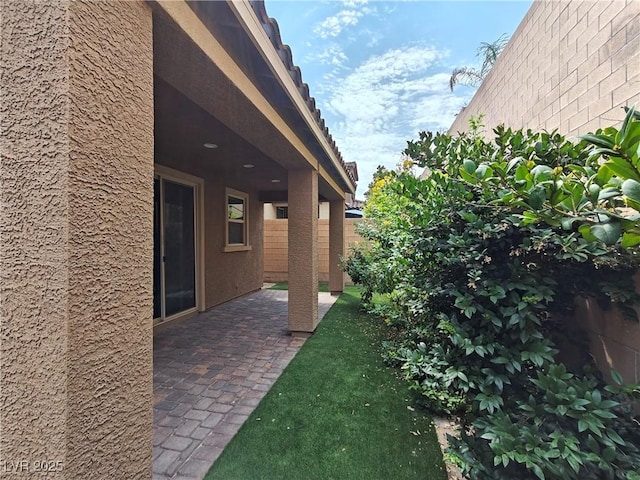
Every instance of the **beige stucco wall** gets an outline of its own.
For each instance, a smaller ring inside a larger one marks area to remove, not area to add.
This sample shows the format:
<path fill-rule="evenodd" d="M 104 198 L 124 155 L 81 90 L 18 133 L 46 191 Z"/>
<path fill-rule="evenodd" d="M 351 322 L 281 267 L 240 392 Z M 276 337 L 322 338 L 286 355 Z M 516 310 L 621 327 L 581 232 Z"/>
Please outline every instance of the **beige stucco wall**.
<path fill-rule="evenodd" d="M 276 215 L 276 207 L 280 204 L 266 203 L 264 205 L 264 219 L 267 220 L 272 220 L 277 218 Z"/>
<path fill-rule="evenodd" d="M 228 178 L 222 173 L 207 169 L 205 164 L 186 162 L 183 157 L 163 152 L 156 152 L 156 162 L 165 166 L 199 178 L 204 181 L 203 217 L 204 223 L 204 289 L 205 301 L 202 309 L 209 308 L 252 291 L 260 289 L 263 284 L 263 244 L 262 240 L 263 224 L 263 204 L 258 201 L 258 193 L 241 180 L 236 178 Z M 249 242 L 252 250 L 244 251 L 224 252 L 226 224 L 226 188 L 230 188 L 249 194 L 249 212 L 248 216 Z"/>
<path fill-rule="evenodd" d="M 264 280 L 268 282 L 282 282 L 287 281 L 288 273 L 288 220 L 264 220 Z M 320 283 L 327 283 L 329 279 L 329 219 L 318 219 L 318 274 Z M 344 219 L 344 234 L 345 238 L 344 247 L 345 256 L 349 253 L 350 247 L 364 240 L 356 232 L 356 226 L 360 219 Z M 345 272 L 345 282 L 352 284 L 350 277 Z"/>
<path fill-rule="evenodd" d="M 330 202 L 330 210 L 328 240 L 329 246 L 328 253 L 329 273 L 328 286 L 331 293 L 336 294 L 344 291 L 345 281 L 345 277 L 341 263 L 345 255 L 345 220 L 344 213 L 345 203 L 341 200 L 335 200 Z"/>
<path fill-rule="evenodd" d="M 206 254 L 205 277 L 205 296 L 207 308 L 252 291 L 260 289 L 263 284 L 262 266 L 263 262 L 263 244 L 262 240 L 263 222 L 263 206 L 258 200 L 258 193 L 249 189 L 240 184 L 225 184 L 224 179 L 210 179 L 209 183 L 205 184 L 205 244 Z M 229 187 L 249 193 L 249 242 L 251 247 L 251 251 L 227 252 L 222 252 L 225 240 L 226 196 L 225 198 L 225 187 Z"/>
<path fill-rule="evenodd" d="M 69 167 L 68 110 L 69 43 L 66 18 L 67 10 L 64 5 L 4 2 L 1 11 L 2 30 L 1 53 L 1 95 L 0 246 L 0 460 L 47 458 L 64 461 L 66 446 L 67 355 L 68 281 L 68 222 L 69 208 L 67 171 Z M 41 56 L 38 66 L 31 59 L 39 48 L 48 48 L 47 57 Z M 47 33 L 38 41 L 38 32 Z"/>
<path fill-rule="evenodd" d="M 513 128 L 554 129 L 565 135 L 583 134 L 601 127 L 618 124 L 624 117 L 623 105 L 640 105 L 640 2 L 634 0 L 562 1 L 536 0 L 489 74 L 467 107 L 459 113 L 449 132 L 467 130 L 469 117 L 483 113 L 487 132 L 491 135 L 491 129 L 501 123 Z"/>
<path fill-rule="evenodd" d="M 62 462 L 51 478 L 150 478 L 152 435 L 152 320 L 153 104 L 151 11 L 144 2 L 15 2 L 2 2 L 2 208 L 0 212 L 1 337 L 0 378 L 0 456 L 2 461 L 26 461 L 28 471 L 2 472 L 2 478 L 35 478 L 36 461 Z"/>
<path fill-rule="evenodd" d="M 300 169 L 288 171 L 288 198 L 289 202 L 288 235 L 288 328 L 293 334 L 313 332 L 318 324 L 318 220 L 317 216 L 318 206 L 318 174 L 317 170 Z"/>

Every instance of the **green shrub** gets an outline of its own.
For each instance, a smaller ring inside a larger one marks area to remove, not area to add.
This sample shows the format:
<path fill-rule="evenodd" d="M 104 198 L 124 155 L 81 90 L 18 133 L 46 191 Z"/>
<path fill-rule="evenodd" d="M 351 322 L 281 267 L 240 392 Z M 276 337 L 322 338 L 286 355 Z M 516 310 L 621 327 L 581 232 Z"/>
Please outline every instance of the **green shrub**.
<path fill-rule="evenodd" d="M 390 305 L 384 313 L 395 333 L 387 345 L 386 357 L 400 366 L 411 387 L 421 393 L 425 404 L 433 411 L 462 414 L 464 433 L 451 452 L 468 476 L 479 479 L 522 478 L 631 478 L 640 468 L 637 426 L 629 410 L 630 397 L 637 396 L 637 387 L 609 391 L 590 365 L 572 372 L 556 359 L 557 349 L 552 339 L 559 326 L 556 314 L 570 312 L 576 295 L 589 296 L 630 307 L 638 300 L 631 277 L 638 270 L 640 233 L 637 211 L 640 204 L 640 120 L 632 110 L 619 131 L 610 127 L 573 144 L 555 132 L 536 133 L 497 128 L 495 142 L 487 142 L 474 131 L 454 137 L 442 134 L 421 133 L 418 141 L 409 143 L 405 153 L 418 166 L 429 168 L 427 179 L 418 179 L 408 170 L 383 174 L 371 186 L 366 212 L 370 220 L 360 233 L 371 242 L 367 250 L 356 250 L 344 265 L 365 287 L 369 301 L 375 292 L 388 294 Z"/>

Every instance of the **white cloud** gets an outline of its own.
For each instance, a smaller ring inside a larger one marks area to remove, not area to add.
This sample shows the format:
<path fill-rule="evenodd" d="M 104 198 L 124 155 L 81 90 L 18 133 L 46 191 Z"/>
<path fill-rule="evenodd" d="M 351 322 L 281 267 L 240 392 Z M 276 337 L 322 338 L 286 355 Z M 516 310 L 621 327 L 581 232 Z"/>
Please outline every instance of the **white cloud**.
<path fill-rule="evenodd" d="M 440 51 L 430 47 L 411 47 L 403 50 L 390 50 L 381 55 L 372 57 L 343 79 L 338 79 L 330 95 L 328 107 L 332 113 L 345 118 L 348 122 L 348 128 L 360 128 L 357 122 L 368 122 L 374 120 L 381 120 L 397 122 L 406 120 L 399 117 L 401 109 L 414 100 L 414 97 L 433 92 L 443 91 L 446 86 L 446 79 L 441 75 L 425 77 L 427 69 L 437 60 L 446 56 L 446 52 Z"/>
<path fill-rule="evenodd" d="M 364 28 L 358 34 L 366 39 L 366 48 L 370 48 L 374 47 L 379 44 L 382 39 L 384 38 L 381 32 L 368 29 Z"/>
<path fill-rule="evenodd" d="M 342 0 L 343 5 L 348 8 L 354 8 L 360 6 L 368 4 L 368 0 Z"/>
<path fill-rule="evenodd" d="M 314 27 L 313 32 L 321 38 L 337 37 L 346 27 L 351 27 L 357 25 L 359 20 L 364 14 L 364 12 L 351 9 L 343 10 L 334 15 L 327 18 Z"/>
<path fill-rule="evenodd" d="M 342 9 L 335 14 L 326 18 L 322 21 L 313 27 L 313 33 L 322 39 L 333 38 L 337 37 L 346 29 L 350 29 L 356 26 L 364 16 L 376 15 L 377 11 L 376 7 L 367 6 L 369 0 L 343 0 L 341 5 Z"/>
<path fill-rule="evenodd" d="M 337 43 L 331 43 L 324 48 L 321 52 L 307 55 L 305 59 L 306 62 L 319 63 L 323 65 L 327 65 L 339 68 L 344 66 L 348 59 L 341 46 Z"/>
<path fill-rule="evenodd" d="M 435 95 L 423 97 L 413 106 L 412 119 L 412 126 L 416 131 L 421 130 L 441 130 L 450 126 L 454 119 L 455 114 L 459 112 L 468 100 L 468 98 L 455 95 L 454 93 L 449 92 L 442 95 Z"/>
<path fill-rule="evenodd" d="M 346 161 L 357 161 L 361 180 L 358 191 L 361 196 L 378 164 L 382 164 L 389 168 L 394 168 L 400 159 L 407 141 L 417 137 L 420 130 L 444 130 L 448 128 L 456 114 L 469 98 L 449 91 L 448 80 L 450 75 L 440 63 L 449 53 L 445 50 L 439 50 L 433 47 L 415 45 L 406 48 L 391 50 L 370 58 L 350 72 L 334 72 L 325 78 L 323 89 L 327 98 L 322 106 L 324 115 L 334 117 L 331 130 Z"/>

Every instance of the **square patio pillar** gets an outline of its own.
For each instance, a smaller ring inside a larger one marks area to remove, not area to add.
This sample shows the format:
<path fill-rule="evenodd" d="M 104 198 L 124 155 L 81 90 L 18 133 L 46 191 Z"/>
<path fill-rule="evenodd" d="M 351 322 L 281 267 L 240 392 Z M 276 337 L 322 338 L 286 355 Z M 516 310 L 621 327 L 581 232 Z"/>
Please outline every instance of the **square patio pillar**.
<path fill-rule="evenodd" d="M 342 293 L 344 289 L 344 275 L 341 266 L 341 259 L 344 254 L 344 234 L 345 204 L 343 199 L 330 201 L 329 238 L 329 289 L 332 295 L 336 295 Z"/>
<path fill-rule="evenodd" d="M 290 170 L 288 176 L 288 314 L 288 326 L 293 335 L 308 335 L 314 331 L 318 322 L 318 248 L 317 244 L 318 232 L 318 171 L 310 170 Z"/>
<path fill-rule="evenodd" d="M 0 6 L 3 69 L 0 141 L 0 333 L 0 459 L 3 463 L 1 478 L 28 478 L 43 475 L 35 470 L 45 460 L 53 471 L 46 478 L 152 478 L 152 315 L 153 201 L 153 51 L 151 9 L 145 2 L 49 2 L 10 0 Z"/>

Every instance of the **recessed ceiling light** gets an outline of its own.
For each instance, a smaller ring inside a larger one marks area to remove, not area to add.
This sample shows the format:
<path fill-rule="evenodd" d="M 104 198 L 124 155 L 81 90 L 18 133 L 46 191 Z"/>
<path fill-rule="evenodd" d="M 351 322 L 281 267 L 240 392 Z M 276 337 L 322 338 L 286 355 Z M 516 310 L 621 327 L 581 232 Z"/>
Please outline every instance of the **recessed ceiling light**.
<path fill-rule="evenodd" d="M 272 179 L 271 182 L 274 183 L 280 183 L 281 180 L 277 179 Z"/>
<path fill-rule="evenodd" d="M 243 167 L 248 169 L 253 168 L 254 168 L 254 164 L 246 163 L 248 164 L 244 164 Z"/>
<path fill-rule="evenodd" d="M 218 145 L 213 143 L 205 143 L 203 144 L 204 148 L 213 149 L 218 148 Z"/>

